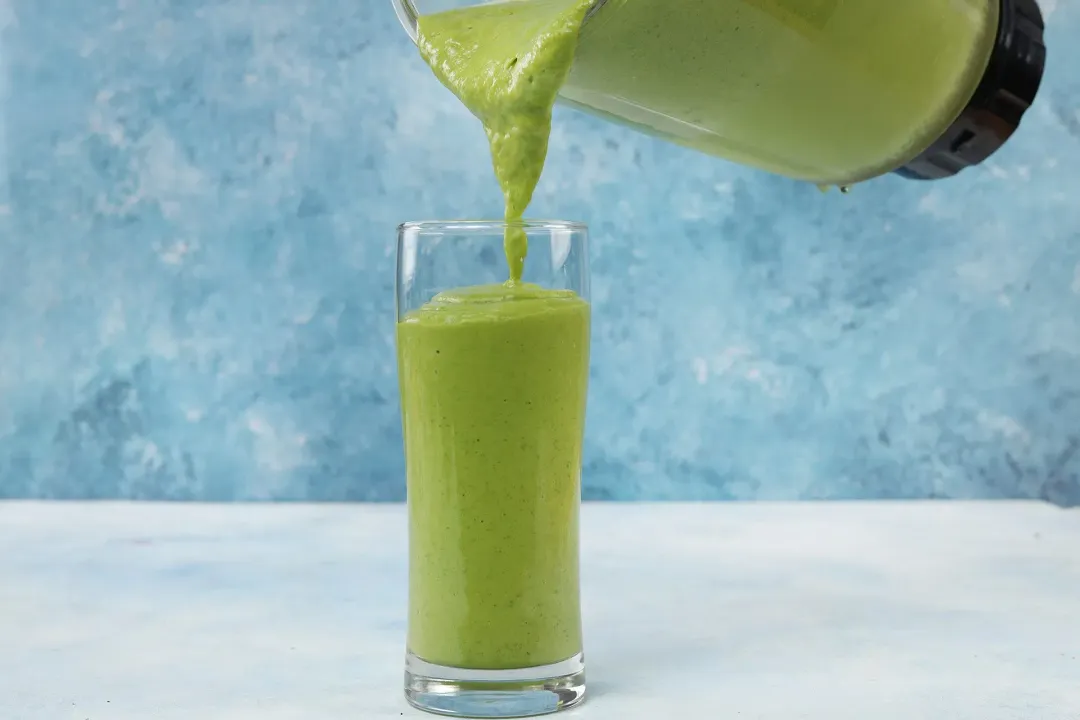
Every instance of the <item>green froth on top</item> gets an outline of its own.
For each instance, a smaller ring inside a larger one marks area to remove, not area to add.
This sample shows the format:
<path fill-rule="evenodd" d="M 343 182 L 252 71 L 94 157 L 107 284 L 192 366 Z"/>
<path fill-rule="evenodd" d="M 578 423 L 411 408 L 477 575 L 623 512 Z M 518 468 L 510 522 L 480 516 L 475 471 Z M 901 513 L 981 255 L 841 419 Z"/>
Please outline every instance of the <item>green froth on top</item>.
<path fill-rule="evenodd" d="M 495 284 L 464 287 L 442 292 L 419 308 L 407 314 L 401 321 L 406 324 L 435 325 L 455 325 L 465 323 L 482 323 L 503 322 L 568 308 L 586 305 L 585 301 L 571 290 L 546 289 L 534 284 L 517 282 L 513 284 Z"/>
<path fill-rule="evenodd" d="M 578 33 L 593 0 L 531 0 L 527 2 L 501 2 L 421 16 L 418 25 L 418 48 L 438 79 L 483 123 L 489 142 L 494 170 L 504 196 L 506 222 L 513 223 L 522 220 L 544 167 L 551 128 L 552 107 L 573 63 Z M 511 285 L 520 282 L 527 249 L 525 230 L 511 226 L 506 229 L 505 246 Z"/>

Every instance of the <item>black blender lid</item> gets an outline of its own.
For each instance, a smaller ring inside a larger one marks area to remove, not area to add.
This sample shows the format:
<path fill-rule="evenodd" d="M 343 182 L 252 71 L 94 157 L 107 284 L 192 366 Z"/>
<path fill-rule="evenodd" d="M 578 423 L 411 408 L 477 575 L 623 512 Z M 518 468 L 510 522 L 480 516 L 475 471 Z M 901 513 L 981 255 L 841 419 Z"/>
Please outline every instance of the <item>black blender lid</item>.
<path fill-rule="evenodd" d="M 983 77 L 972 98 L 960 115 L 931 146 L 913 160 L 895 172 L 905 177 L 926 180 L 950 177 L 967 167 L 981 163 L 1003 145 L 1017 128 L 1025 111 L 1031 106 L 1040 85 L 1045 65 L 1046 50 L 1043 40 L 1044 20 L 1036 0 L 1001 0 L 1000 21 L 996 42 Z"/>

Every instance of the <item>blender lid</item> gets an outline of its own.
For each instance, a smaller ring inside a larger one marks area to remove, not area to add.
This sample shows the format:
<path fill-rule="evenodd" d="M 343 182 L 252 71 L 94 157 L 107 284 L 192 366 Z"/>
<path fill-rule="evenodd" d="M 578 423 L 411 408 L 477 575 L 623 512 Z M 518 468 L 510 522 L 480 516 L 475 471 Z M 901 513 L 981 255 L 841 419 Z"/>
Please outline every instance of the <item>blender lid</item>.
<path fill-rule="evenodd" d="M 1017 128 L 1025 111 L 1031 106 L 1040 85 L 1045 65 L 1046 50 L 1043 40 L 1044 20 L 1036 0 L 1001 0 L 1000 19 L 996 41 L 983 77 L 973 96 L 959 116 L 931 146 L 910 162 L 895 172 L 905 177 L 926 180 L 950 177 L 967 167 L 981 163 L 1003 145 Z"/>

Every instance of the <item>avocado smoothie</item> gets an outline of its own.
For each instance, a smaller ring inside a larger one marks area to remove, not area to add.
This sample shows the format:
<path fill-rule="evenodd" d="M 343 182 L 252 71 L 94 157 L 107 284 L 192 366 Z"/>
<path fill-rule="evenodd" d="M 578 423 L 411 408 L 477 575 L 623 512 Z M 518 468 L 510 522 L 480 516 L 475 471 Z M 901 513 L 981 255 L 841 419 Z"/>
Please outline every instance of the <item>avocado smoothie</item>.
<path fill-rule="evenodd" d="M 410 547 L 408 648 L 426 662 L 459 668 L 498 670 L 540 666 L 567 660 L 581 651 L 578 579 L 578 536 L 579 478 L 588 375 L 589 305 L 573 292 L 519 283 L 511 285 L 476 286 L 442 293 L 421 308 L 406 315 L 396 329 L 406 456 Z"/>

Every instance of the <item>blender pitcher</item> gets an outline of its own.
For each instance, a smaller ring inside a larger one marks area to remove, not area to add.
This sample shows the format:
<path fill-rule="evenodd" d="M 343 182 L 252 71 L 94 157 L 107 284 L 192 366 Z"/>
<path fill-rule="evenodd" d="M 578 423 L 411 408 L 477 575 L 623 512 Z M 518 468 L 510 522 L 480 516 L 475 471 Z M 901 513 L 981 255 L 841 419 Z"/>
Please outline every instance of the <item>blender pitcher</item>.
<path fill-rule="evenodd" d="M 1011 136 L 1036 95 L 1044 69 L 1043 16 L 1034 0 L 595 0 L 579 33 L 574 63 L 559 98 L 563 103 L 713 155 L 794 178 L 827 185 L 848 185 L 890 172 L 917 179 L 945 178 L 986 159 Z M 458 0 L 393 0 L 398 16 L 415 43 L 420 15 L 478 3 Z M 583 0 L 503 0 L 514 2 L 577 2 Z"/>

